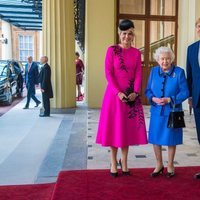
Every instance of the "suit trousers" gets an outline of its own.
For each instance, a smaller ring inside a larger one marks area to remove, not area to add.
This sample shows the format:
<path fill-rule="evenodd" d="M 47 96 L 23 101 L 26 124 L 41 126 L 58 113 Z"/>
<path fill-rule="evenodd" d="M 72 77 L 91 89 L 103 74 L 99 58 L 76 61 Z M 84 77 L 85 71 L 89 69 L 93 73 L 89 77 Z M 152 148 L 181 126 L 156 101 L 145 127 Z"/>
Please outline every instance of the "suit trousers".
<path fill-rule="evenodd" d="M 49 116 L 50 114 L 50 99 L 48 95 L 44 92 L 42 94 L 43 103 L 44 111 L 44 115 L 45 115 Z"/>
<path fill-rule="evenodd" d="M 29 107 L 29 105 L 31 98 L 34 100 L 36 104 L 40 103 L 40 102 L 35 96 L 35 85 L 28 84 L 27 89 L 27 98 L 26 107 Z"/>
<path fill-rule="evenodd" d="M 194 108 L 194 115 L 196 124 L 197 136 L 199 144 L 200 144 L 200 106 L 196 107 L 198 108 Z"/>

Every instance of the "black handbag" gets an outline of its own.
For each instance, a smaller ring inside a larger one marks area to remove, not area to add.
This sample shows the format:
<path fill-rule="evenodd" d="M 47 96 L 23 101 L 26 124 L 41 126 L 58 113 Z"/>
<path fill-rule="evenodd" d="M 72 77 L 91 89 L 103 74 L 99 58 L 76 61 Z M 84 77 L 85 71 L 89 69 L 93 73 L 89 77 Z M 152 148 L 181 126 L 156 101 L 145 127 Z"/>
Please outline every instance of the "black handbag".
<path fill-rule="evenodd" d="M 167 125 L 168 128 L 183 128 L 185 127 L 184 112 L 182 111 L 175 111 L 175 104 L 174 102 L 173 108 L 174 109 L 170 112 Z"/>
<path fill-rule="evenodd" d="M 182 111 L 172 111 L 172 113 L 171 111 L 169 115 L 167 127 L 170 128 L 184 128 L 185 126 L 184 116 L 184 112 Z"/>

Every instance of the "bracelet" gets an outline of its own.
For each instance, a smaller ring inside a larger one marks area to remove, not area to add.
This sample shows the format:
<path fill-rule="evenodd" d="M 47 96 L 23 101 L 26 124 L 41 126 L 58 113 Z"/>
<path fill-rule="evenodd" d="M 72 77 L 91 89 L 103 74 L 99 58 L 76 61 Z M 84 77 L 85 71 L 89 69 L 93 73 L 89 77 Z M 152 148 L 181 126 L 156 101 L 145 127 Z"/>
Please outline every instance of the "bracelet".
<path fill-rule="evenodd" d="M 171 98 L 168 98 L 167 103 L 170 103 L 171 102 Z"/>
<path fill-rule="evenodd" d="M 134 92 L 136 95 L 136 97 L 140 95 L 136 92 Z"/>

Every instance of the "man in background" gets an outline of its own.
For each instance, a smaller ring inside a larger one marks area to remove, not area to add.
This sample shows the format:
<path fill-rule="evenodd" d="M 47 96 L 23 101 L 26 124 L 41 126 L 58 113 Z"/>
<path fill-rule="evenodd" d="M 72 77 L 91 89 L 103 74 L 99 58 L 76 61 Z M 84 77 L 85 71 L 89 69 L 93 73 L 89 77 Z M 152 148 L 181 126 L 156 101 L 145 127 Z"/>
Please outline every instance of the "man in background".
<path fill-rule="evenodd" d="M 39 77 L 40 86 L 42 94 L 43 105 L 44 109 L 44 113 L 39 115 L 41 117 L 49 117 L 50 115 L 50 98 L 53 98 L 53 93 L 51 81 L 51 69 L 48 63 L 48 57 L 46 56 L 42 56 L 40 60 L 40 62 L 42 66 Z"/>
<path fill-rule="evenodd" d="M 200 79 L 200 40 L 198 40 L 198 41 L 192 44 L 188 47 L 187 54 L 187 78 L 190 95 L 188 102 L 191 108 L 193 108 L 194 112 L 194 115 L 196 124 L 197 136 L 199 144 L 200 144 L 200 85 L 199 87 Z M 200 37 L 200 17 L 196 22 L 196 31 L 198 36 Z M 200 179 L 200 173 L 196 173 L 194 177 L 197 179 Z"/>
<path fill-rule="evenodd" d="M 25 82 L 27 90 L 27 101 L 25 106 L 24 109 L 28 109 L 31 98 L 35 101 L 36 104 L 35 107 L 38 107 L 41 102 L 36 98 L 35 93 L 35 86 L 38 84 L 39 72 L 37 63 L 33 62 L 33 60 L 32 56 L 27 57 L 28 61 L 26 65 L 25 66 Z"/>

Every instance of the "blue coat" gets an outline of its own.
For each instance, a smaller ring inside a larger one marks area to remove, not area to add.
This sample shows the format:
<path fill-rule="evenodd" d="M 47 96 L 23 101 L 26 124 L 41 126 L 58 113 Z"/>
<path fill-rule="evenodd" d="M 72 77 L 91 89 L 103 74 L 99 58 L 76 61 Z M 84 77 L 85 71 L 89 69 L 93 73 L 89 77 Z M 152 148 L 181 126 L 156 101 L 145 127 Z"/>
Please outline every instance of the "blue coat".
<path fill-rule="evenodd" d="M 183 101 L 188 98 L 189 94 L 187 83 L 185 75 L 184 70 L 179 67 L 175 66 L 171 66 L 169 72 L 165 73 L 162 70 L 160 66 L 155 66 L 157 67 L 152 68 L 150 75 L 145 93 L 151 105 L 151 114 L 149 128 L 149 143 L 160 145 L 174 146 L 183 143 L 183 136 L 181 128 L 177 129 L 169 128 L 167 127 L 168 117 L 173 108 L 174 104 L 177 110 L 181 110 Z M 167 97 L 171 98 L 171 103 L 164 105 L 165 106 L 158 105 L 152 101 L 153 97 L 161 98 L 163 97 Z"/>
<path fill-rule="evenodd" d="M 148 82 L 145 93 L 151 105 L 151 112 L 152 114 L 168 116 L 174 104 L 176 105 L 176 110 L 181 110 L 182 108 L 182 102 L 188 98 L 189 94 L 187 83 L 185 75 L 184 70 L 179 67 L 175 66 L 172 66 L 169 71 L 165 74 L 162 70 L 160 66 L 157 66 L 152 68 Z M 166 105 L 162 106 L 155 104 L 152 100 L 153 97 L 157 97 L 159 98 L 166 97 L 170 97 L 171 99 L 171 103 Z"/>
<path fill-rule="evenodd" d="M 33 62 L 32 63 L 29 73 L 28 70 L 28 62 L 25 66 L 25 81 L 27 87 L 28 85 L 32 87 L 36 87 L 34 86 L 39 83 L 39 71 L 37 63 Z"/>
<path fill-rule="evenodd" d="M 187 78 L 190 95 L 188 96 L 192 97 L 193 105 L 194 109 L 195 108 L 197 107 L 200 100 L 200 85 L 199 87 L 200 81 L 200 67 L 198 61 L 198 54 L 200 42 L 199 40 L 188 47 L 187 54 Z"/>

